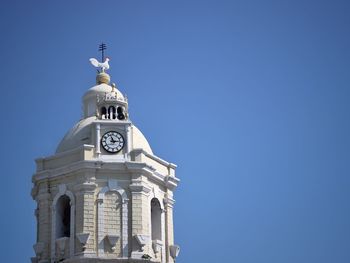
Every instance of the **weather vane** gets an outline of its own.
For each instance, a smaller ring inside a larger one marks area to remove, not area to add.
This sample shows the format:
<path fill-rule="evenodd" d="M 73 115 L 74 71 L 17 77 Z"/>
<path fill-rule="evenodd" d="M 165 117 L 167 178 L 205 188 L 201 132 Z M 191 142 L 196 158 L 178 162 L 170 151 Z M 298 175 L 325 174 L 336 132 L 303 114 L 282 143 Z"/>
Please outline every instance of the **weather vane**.
<path fill-rule="evenodd" d="M 107 45 L 106 44 L 102 42 L 99 46 L 98 52 L 99 51 L 100 51 L 102 55 L 102 63 L 105 59 L 104 54 L 104 50 L 108 49 L 107 48 Z"/>
<path fill-rule="evenodd" d="M 94 58 L 91 58 L 89 59 L 92 65 L 98 68 L 101 68 L 102 72 L 104 72 L 109 69 L 109 65 L 108 63 L 110 59 L 107 56 L 105 59 L 104 52 L 107 48 L 107 45 L 102 42 L 99 46 L 98 52 L 99 51 L 100 51 L 102 56 L 102 62 L 98 62 L 98 60 Z M 99 70 L 98 72 L 100 72 Z"/>

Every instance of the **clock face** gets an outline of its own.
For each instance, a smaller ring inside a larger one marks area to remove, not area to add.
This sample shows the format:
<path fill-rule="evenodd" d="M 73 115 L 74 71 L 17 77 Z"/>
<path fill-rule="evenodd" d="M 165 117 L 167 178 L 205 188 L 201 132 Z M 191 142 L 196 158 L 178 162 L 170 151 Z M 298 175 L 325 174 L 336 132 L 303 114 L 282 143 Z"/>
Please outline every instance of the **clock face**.
<path fill-rule="evenodd" d="M 111 153 L 116 153 L 120 151 L 124 146 L 124 140 L 123 136 L 119 133 L 114 131 L 109 131 L 102 136 L 101 143 L 103 148 L 107 151 Z"/>

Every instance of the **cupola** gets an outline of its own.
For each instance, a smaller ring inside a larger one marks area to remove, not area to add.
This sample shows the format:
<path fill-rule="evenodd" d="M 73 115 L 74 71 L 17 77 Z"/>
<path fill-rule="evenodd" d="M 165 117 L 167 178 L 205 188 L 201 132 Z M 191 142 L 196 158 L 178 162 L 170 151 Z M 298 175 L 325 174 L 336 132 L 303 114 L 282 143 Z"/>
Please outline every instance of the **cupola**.
<path fill-rule="evenodd" d="M 99 119 L 108 120 L 118 120 L 122 121 L 128 119 L 128 104 L 127 99 L 116 87 L 115 82 L 110 86 L 110 77 L 106 72 L 102 72 L 97 74 L 96 81 L 96 85 L 91 88 L 87 91 L 83 97 L 83 110 L 84 118 L 95 116 Z"/>

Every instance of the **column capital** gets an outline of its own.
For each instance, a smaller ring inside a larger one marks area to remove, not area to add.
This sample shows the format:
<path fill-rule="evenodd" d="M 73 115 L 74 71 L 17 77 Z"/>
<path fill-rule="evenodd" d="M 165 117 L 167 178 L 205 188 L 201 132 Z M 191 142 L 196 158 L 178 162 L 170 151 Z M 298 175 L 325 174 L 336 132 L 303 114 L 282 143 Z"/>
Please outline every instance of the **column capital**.
<path fill-rule="evenodd" d="M 139 193 L 148 194 L 151 190 L 152 189 L 144 184 L 136 184 L 132 183 L 134 184 L 129 185 L 129 189 L 130 189 L 132 193 Z"/>
<path fill-rule="evenodd" d="M 97 184 L 93 183 L 81 183 L 83 184 L 79 184 L 74 187 L 74 190 L 78 193 L 76 194 L 90 193 L 94 193 L 96 188 L 97 188 Z"/>
<path fill-rule="evenodd" d="M 174 199 L 170 197 L 167 197 L 163 199 L 164 204 L 167 208 L 168 207 L 172 208 L 174 206 L 175 202 L 175 201 Z"/>

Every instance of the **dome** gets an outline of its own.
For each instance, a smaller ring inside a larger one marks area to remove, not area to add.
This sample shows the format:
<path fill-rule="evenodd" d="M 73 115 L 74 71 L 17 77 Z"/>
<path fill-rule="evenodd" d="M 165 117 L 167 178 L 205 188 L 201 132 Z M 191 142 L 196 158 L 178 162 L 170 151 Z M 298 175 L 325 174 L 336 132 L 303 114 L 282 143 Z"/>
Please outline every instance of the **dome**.
<path fill-rule="evenodd" d="M 85 144 L 94 144 L 91 137 L 92 132 L 91 129 L 95 127 L 92 125 L 97 117 L 93 116 L 84 119 L 75 124 L 71 130 L 69 130 L 60 143 L 57 148 L 56 153 L 59 153 L 74 149 Z M 136 126 L 132 125 L 131 132 L 132 142 L 131 149 L 142 149 L 148 153 L 153 154 L 152 150 L 148 142 L 140 130 Z"/>
<path fill-rule="evenodd" d="M 83 101 L 85 101 L 92 97 L 94 98 L 94 101 L 96 101 L 96 95 L 103 96 L 107 93 L 111 92 L 113 87 L 107 84 L 103 83 L 101 84 L 95 85 L 86 92 L 83 97 Z M 124 97 L 122 93 L 117 89 L 115 89 L 116 94 L 117 92 L 117 97 L 122 99 L 123 101 L 124 99 Z"/>
<path fill-rule="evenodd" d="M 84 119 L 75 124 L 66 134 L 59 144 L 56 150 L 56 153 L 64 152 L 78 147 L 84 144 L 90 144 L 92 143 L 91 138 L 91 133 L 90 124 L 97 118 L 95 117 L 90 117 L 85 119 Z"/>

